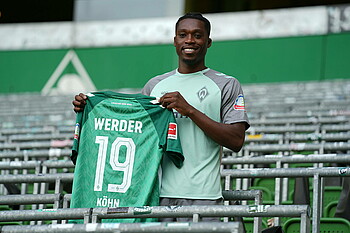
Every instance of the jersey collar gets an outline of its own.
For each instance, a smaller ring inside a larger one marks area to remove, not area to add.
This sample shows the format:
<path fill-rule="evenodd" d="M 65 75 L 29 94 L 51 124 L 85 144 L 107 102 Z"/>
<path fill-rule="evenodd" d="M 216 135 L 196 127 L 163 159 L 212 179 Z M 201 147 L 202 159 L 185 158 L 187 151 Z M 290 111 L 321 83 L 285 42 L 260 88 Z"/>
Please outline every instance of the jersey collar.
<path fill-rule="evenodd" d="M 181 76 L 188 76 L 197 75 L 197 74 L 201 75 L 210 70 L 210 68 L 207 68 L 203 70 L 197 72 L 186 74 L 181 73 L 178 71 L 178 67 L 176 70 L 176 75 Z"/>

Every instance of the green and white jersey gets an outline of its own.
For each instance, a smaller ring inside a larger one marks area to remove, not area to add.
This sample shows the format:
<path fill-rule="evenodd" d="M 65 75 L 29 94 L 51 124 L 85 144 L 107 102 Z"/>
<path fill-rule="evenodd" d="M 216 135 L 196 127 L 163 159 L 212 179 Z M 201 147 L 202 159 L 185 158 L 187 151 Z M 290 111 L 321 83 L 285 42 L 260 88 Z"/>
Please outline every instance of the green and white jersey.
<path fill-rule="evenodd" d="M 178 125 L 185 160 L 181 170 L 165 159 L 162 164 L 162 178 L 161 197 L 176 198 L 201 199 L 216 199 L 222 197 L 220 174 L 221 147 L 204 133 L 191 119 L 174 112 Z M 240 84 L 237 79 L 208 68 L 202 71 L 190 74 L 181 74 L 176 70 L 153 78 L 146 84 L 142 91 L 143 94 L 156 97 L 160 97 L 168 92 L 179 91 L 186 101 L 197 109 L 202 112 L 215 121 L 230 124 L 238 122 L 246 122 L 247 128 L 249 127 L 248 119 L 244 105 L 244 95 Z"/>
<path fill-rule="evenodd" d="M 176 121 L 172 112 L 158 105 L 154 104 L 155 98 L 138 94 L 123 94 L 107 91 L 105 92 L 96 92 L 88 95 L 87 103 L 83 113 L 78 113 L 72 155 L 72 160 L 76 164 L 74 176 L 71 204 L 71 208 L 118 207 L 130 207 L 153 206 L 159 205 L 159 185 L 158 170 L 163 156 L 172 161 L 175 167 L 181 167 L 184 159 L 178 134 Z M 102 222 L 119 222 L 124 220 L 105 220 Z M 128 219 L 129 222 L 138 221 L 142 219 Z"/>

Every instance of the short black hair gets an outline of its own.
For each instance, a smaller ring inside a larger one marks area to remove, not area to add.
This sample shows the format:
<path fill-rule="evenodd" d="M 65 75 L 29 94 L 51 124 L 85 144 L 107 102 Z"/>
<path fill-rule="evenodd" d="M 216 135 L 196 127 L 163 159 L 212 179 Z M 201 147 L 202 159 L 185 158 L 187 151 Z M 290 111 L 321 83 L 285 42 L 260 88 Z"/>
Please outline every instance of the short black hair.
<path fill-rule="evenodd" d="M 189 18 L 196 19 L 200 20 L 204 22 L 206 31 L 208 32 L 208 36 L 210 35 L 211 25 L 208 19 L 204 17 L 201 13 L 195 12 L 190 12 L 180 17 L 176 23 L 175 30 L 177 30 L 179 22 L 182 20 Z"/>

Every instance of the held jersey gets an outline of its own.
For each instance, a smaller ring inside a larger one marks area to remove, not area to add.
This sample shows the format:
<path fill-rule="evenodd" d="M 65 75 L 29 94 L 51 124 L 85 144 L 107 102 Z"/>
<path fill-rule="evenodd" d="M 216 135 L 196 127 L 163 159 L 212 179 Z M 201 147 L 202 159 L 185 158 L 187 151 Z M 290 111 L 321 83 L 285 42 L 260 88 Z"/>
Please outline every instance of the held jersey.
<path fill-rule="evenodd" d="M 138 94 L 122 94 L 109 91 L 88 94 L 87 103 L 83 113 L 78 113 L 71 160 L 76 164 L 74 176 L 71 204 L 71 208 L 118 207 L 130 207 L 153 206 L 159 205 L 159 187 L 158 170 L 163 157 L 167 157 L 177 167 L 181 167 L 184 159 L 178 134 L 176 121 L 172 112 L 158 105 L 154 104 L 155 98 Z M 102 222 L 122 222 L 122 219 L 110 219 Z M 128 222 L 141 221 L 142 219 L 137 218 L 124 220 Z"/>
<path fill-rule="evenodd" d="M 171 164 L 169 160 L 164 159 L 162 165 L 162 178 L 161 197 L 176 198 L 201 199 L 219 199 L 222 195 L 220 177 L 220 171 L 221 147 L 204 133 L 190 118 L 183 116 L 175 111 L 174 113 L 177 121 L 184 155 L 186 159 L 181 170 Z M 169 92 L 178 91 L 186 100 L 190 104 L 216 122 L 221 122 L 227 124 L 242 122 L 246 123 L 246 127 L 249 128 L 248 118 L 245 109 L 243 91 L 237 79 L 208 68 L 199 72 L 188 74 L 181 74 L 176 70 L 156 77 L 150 80 L 145 86 L 142 91 L 143 94 L 156 97 L 160 97 Z"/>

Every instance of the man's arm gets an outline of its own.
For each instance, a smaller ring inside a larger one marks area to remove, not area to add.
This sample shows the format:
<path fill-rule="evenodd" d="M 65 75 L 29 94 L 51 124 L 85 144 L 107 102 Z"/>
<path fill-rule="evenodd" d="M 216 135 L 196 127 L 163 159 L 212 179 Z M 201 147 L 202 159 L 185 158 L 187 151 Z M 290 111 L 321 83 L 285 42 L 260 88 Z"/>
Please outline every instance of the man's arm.
<path fill-rule="evenodd" d="M 204 131 L 207 136 L 208 136 L 220 145 L 228 148 L 236 152 L 240 151 L 243 145 L 245 137 L 246 124 L 243 122 L 231 124 L 226 124 L 217 122 L 213 120 L 189 104 L 188 103 L 179 92 L 172 92 L 166 94 L 159 99 L 160 103 L 168 109 L 174 109 L 182 115 L 189 117 L 196 125 Z"/>

